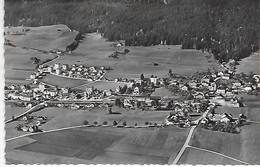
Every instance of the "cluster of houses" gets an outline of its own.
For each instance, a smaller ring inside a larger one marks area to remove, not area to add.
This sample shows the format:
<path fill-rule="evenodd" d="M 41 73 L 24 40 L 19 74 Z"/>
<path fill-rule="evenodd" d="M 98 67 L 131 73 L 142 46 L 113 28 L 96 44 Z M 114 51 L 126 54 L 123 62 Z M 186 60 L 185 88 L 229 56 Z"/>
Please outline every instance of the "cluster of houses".
<path fill-rule="evenodd" d="M 6 86 L 6 100 L 17 100 L 28 101 L 28 102 L 36 100 L 36 101 L 55 100 L 61 101 L 72 100 L 93 100 L 102 99 L 106 97 L 108 97 L 112 95 L 112 91 L 108 90 L 99 90 L 93 87 L 89 88 L 86 88 L 86 90 L 66 88 L 60 88 L 57 86 L 51 86 L 44 83 L 38 82 L 36 83 L 38 84 L 26 85 L 16 86 L 14 85 Z"/>
<path fill-rule="evenodd" d="M 53 65 L 48 65 L 50 66 L 44 65 L 46 66 L 40 65 L 38 69 L 38 71 L 33 74 L 30 75 L 30 79 L 36 79 L 42 75 L 44 73 L 50 73 L 54 75 L 58 75 L 63 77 L 72 78 L 83 79 L 89 81 L 93 81 L 101 79 L 106 72 L 107 68 L 102 66 L 103 67 L 97 68 L 99 67 L 85 67 L 84 65 L 80 65 L 74 64 L 70 66 L 67 64 L 62 64 L 56 63 Z"/>
<path fill-rule="evenodd" d="M 240 114 L 238 118 L 235 118 L 232 116 L 233 115 L 228 113 L 218 114 L 214 112 L 209 112 L 201 121 L 200 119 L 200 124 L 199 122 L 200 127 L 211 130 L 224 132 L 231 133 L 240 133 L 240 129 L 239 127 L 243 126 L 246 122 L 247 121 L 247 117 L 243 114 Z"/>
<path fill-rule="evenodd" d="M 199 100 L 208 99 L 213 103 L 217 103 L 221 105 L 233 107 L 242 107 L 243 105 L 237 95 L 240 92 L 246 92 L 248 93 L 254 90 L 259 92 L 259 76 L 254 74 L 251 78 L 254 82 L 245 81 L 242 79 L 238 79 L 237 76 L 229 71 L 212 72 L 208 71 L 208 72 L 197 73 L 191 77 L 183 79 L 182 77 L 172 77 L 168 83 L 169 88 L 176 92 L 181 92 L 182 94 L 187 93 L 189 94 L 188 99 L 193 99 L 199 101 Z"/>
<path fill-rule="evenodd" d="M 38 128 L 41 126 L 41 125 L 46 123 L 46 122 L 50 119 L 44 116 L 36 116 L 26 115 L 22 117 L 18 120 L 23 123 L 18 124 L 15 128 L 19 131 L 30 132 L 41 132 L 42 130 Z"/>

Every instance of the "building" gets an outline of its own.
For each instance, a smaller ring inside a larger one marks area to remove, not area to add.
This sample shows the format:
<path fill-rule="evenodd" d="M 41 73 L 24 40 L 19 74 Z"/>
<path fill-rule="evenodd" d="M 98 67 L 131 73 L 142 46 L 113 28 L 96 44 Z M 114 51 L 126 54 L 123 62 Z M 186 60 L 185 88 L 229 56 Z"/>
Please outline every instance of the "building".
<path fill-rule="evenodd" d="M 60 67 L 61 67 L 59 63 L 55 63 L 53 69 L 58 70 L 56 69 L 60 69 Z"/>
<path fill-rule="evenodd" d="M 158 84 L 158 79 L 155 75 L 155 77 L 151 77 L 150 80 L 152 84 L 153 82 L 155 86 L 156 85 Z"/>
<path fill-rule="evenodd" d="M 60 69 L 56 69 L 56 74 L 59 75 L 61 74 L 61 70 Z"/>
<path fill-rule="evenodd" d="M 139 95 L 140 93 L 139 87 L 135 87 L 133 91 L 134 96 L 135 95 Z"/>
<path fill-rule="evenodd" d="M 61 67 L 61 69 L 65 71 L 68 70 L 68 64 L 63 64 Z"/>
<path fill-rule="evenodd" d="M 35 74 L 31 74 L 30 77 L 30 79 L 35 79 L 36 77 L 36 75 Z"/>

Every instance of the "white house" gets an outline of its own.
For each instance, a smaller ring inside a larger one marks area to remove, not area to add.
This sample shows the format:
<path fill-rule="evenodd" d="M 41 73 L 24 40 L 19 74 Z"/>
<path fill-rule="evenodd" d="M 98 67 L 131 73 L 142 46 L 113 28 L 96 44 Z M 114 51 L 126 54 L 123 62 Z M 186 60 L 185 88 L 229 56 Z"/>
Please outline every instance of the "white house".
<path fill-rule="evenodd" d="M 182 89 L 180 90 L 187 91 L 188 91 L 188 87 L 184 85 L 180 87 Z"/>
<path fill-rule="evenodd" d="M 154 85 L 157 85 L 158 79 L 157 77 L 151 77 L 150 80 L 153 84 L 154 82 Z"/>
<path fill-rule="evenodd" d="M 135 87 L 133 91 L 134 96 L 135 95 L 139 95 L 140 93 L 139 87 Z"/>
<path fill-rule="evenodd" d="M 61 67 L 63 71 L 64 69 L 64 71 L 68 70 L 68 64 L 63 64 Z"/>
<path fill-rule="evenodd" d="M 55 63 L 53 68 L 56 69 L 54 70 L 60 69 L 60 64 L 59 63 Z"/>
<path fill-rule="evenodd" d="M 30 77 L 30 79 L 35 79 L 36 77 L 36 75 L 35 74 L 31 74 Z"/>

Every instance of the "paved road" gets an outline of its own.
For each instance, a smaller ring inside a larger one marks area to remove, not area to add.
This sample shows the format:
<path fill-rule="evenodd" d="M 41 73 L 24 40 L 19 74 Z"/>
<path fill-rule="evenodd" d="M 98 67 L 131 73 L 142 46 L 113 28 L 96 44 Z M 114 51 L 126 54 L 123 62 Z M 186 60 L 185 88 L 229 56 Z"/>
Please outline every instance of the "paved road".
<path fill-rule="evenodd" d="M 40 106 L 44 106 L 45 104 L 45 102 L 38 104 L 34 106 L 25 112 L 17 116 L 13 119 L 8 119 L 10 120 L 5 121 L 5 125 L 6 124 L 15 120 L 16 119 L 17 119 L 31 112 L 36 108 Z"/>
<path fill-rule="evenodd" d="M 187 138 L 183 146 L 175 158 L 176 159 L 172 159 L 175 157 L 170 157 L 169 162 L 168 160 L 168 164 L 177 164 L 182 155 L 187 147 L 189 147 L 188 143 L 189 145 L 189 143 L 195 128 L 196 128 L 196 126 L 192 126 L 190 130 Z"/>
<path fill-rule="evenodd" d="M 213 151 L 201 148 L 192 146 L 188 146 L 191 148 L 196 149 L 202 151 L 208 152 L 219 155 L 220 156 L 230 159 L 236 161 L 245 165 L 249 165 L 249 163 L 242 161 L 238 159 L 236 159 L 232 157 L 226 155 Z"/>
<path fill-rule="evenodd" d="M 177 164 L 179 160 L 183 154 L 186 148 L 189 147 L 189 143 L 193 134 L 193 133 L 200 120 L 206 117 L 206 116 L 210 110 L 206 110 L 208 111 L 204 112 L 202 116 L 193 122 L 196 124 L 197 124 L 196 126 L 192 126 L 190 130 L 186 140 L 183 146 L 177 155 L 175 159 L 172 159 L 175 157 L 170 157 L 168 163 L 169 164 Z"/>

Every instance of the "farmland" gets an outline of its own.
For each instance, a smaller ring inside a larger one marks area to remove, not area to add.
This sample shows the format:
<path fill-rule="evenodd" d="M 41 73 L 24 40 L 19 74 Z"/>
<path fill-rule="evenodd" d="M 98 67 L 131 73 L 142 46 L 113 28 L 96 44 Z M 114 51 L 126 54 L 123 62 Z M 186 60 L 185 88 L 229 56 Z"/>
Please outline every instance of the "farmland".
<path fill-rule="evenodd" d="M 223 165 L 227 164 L 232 165 L 242 165 L 242 164 L 233 160 L 231 160 L 227 158 L 211 153 L 194 149 L 192 148 L 188 148 L 184 153 L 178 164 L 187 164 L 210 165 Z"/>
<path fill-rule="evenodd" d="M 259 52 L 257 52 L 253 53 L 250 57 L 245 58 L 239 62 L 239 65 L 237 67 L 237 73 L 242 73 L 240 72 L 249 73 L 251 72 L 255 73 L 259 73 L 260 71 L 260 65 L 259 67 L 260 61 L 260 56 Z"/>
<path fill-rule="evenodd" d="M 260 155 L 259 148 L 260 142 L 258 141 L 260 124 L 259 107 L 259 97 L 240 94 L 246 107 L 239 108 L 221 107 L 216 108 L 217 113 L 231 113 L 236 119 L 241 112 L 248 117 L 249 123 L 241 128 L 241 133 L 235 134 L 207 130 L 191 125 L 181 128 L 177 126 L 164 124 L 166 119 L 177 107 L 169 107 L 168 99 L 177 99 L 181 111 L 183 104 L 178 96 L 166 88 L 163 78 L 169 76 L 169 69 L 175 74 L 182 76 L 189 76 L 198 71 L 204 71 L 208 69 L 216 69 L 220 68 L 218 63 L 211 54 L 197 50 L 183 49 L 178 45 L 173 46 L 159 45 L 146 47 L 134 46 L 127 47 L 123 46 L 118 47 L 112 46 L 115 42 L 109 42 L 98 33 L 85 34 L 83 39 L 75 51 L 59 54 L 48 54 L 38 50 L 64 49 L 73 42 L 77 32 L 71 31 L 65 25 L 57 25 L 53 26 L 33 27 L 23 35 L 14 35 L 11 31 L 15 32 L 21 29 L 12 27 L 8 29 L 9 33 L 7 37 L 13 44 L 21 46 L 26 48 L 6 46 L 6 66 L 6 83 L 24 83 L 33 81 L 26 80 L 34 72 L 36 65 L 32 63 L 31 57 L 36 57 L 42 61 L 52 59 L 47 65 L 77 64 L 74 66 L 85 65 L 81 68 L 102 66 L 113 68 L 107 71 L 102 80 L 87 81 L 83 79 L 71 78 L 43 73 L 36 80 L 48 85 L 59 86 L 51 89 L 42 84 L 34 85 L 37 89 L 33 92 L 25 88 L 13 88 L 21 97 L 28 92 L 33 99 L 49 102 L 47 107 L 29 115 L 33 117 L 41 116 L 48 119 L 38 127 L 44 132 L 33 133 L 17 131 L 16 126 L 26 122 L 22 120 L 15 120 L 5 125 L 7 142 L 6 155 L 7 162 L 16 164 L 48 163 L 52 164 L 63 163 L 80 164 L 78 163 L 93 164 L 98 163 L 105 164 L 109 163 L 122 164 L 170 164 L 179 154 L 186 147 L 177 164 L 242 164 L 227 157 L 227 156 L 253 164 L 259 164 L 260 162 L 256 155 Z M 121 87 L 128 83 L 123 81 L 117 82 L 104 80 L 117 78 L 140 79 L 143 73 L 145 77 L 142 89 L 150 90 L 153 96 L 158 96 L 165 100 L 166 109 L 156 108 L 163 103 L 157 105 L 151 98 L 139 93 L 117 93 L 113 92 L 116 88 Z M 20 114 L 28 109 L 6 106 L 6 119 L 10 119 L 14 115 Z M 119 54 L 118 58 L 107 57 L 116 51 L 122 51 L 129 48 L 129 53 Z M 62 88 L 76 88 L 84 90 L 84 96 L 89 98 L 82 98 L 81 91 L 67 90 L 67 94 Z M 157 76 L 159 88 L 151 84 L 152 75 Z M 119 105 L 107 103 L 109 97 L 119 100 Z M 83 106 L 71 107 L 76 103 L 75 99 L 81 100 Z M 110 96 L 105 94 L 102 90 L 112 89 Z M 62 94 L 76 95 L 71 98 L 63 97 Z M 64 105 L 64 99 L 73 105 Z M 138 102 L 143 102 L 141 107 L 137 107 Z M 128 107 L 128 99 L 132 103 Z M 102 101 L 101 105 L 94 103 Z M 61 105 L 54 107 L 54 103 Z M 97 90 L 87 89 L 93 87 Z M 185 120 L 185 124 L 190 120 Z M 24 138 L 24 134 L 29 135 Z M 198 81 L 197 85 L 202 84 Z M 31 101 L 26 99 L 27 103 Z M 116 127 L 114 122 L 118 123 Z"/>
<path fill-rule="evenodd" d="M 75 79 L 62 77 L 50 74 L 47 74 L 44 78 L 39 81 L 41 81 L 47 84 L 53 85 L 54 86 L 56 85 L 60 87 L 71 87 L 71 88 L 80 86 L 81 85 L 87 84 L 88 82 L 84 80 Z"/>
<path fill-rule="evenodd" d="M 120 51 L 124 49 L 124 47 L 117 48 L 109 46 L 113 43 L 111 42 L 107 42 L 100 34 L 92 33 L 85 36 L 85 37 L 77 49 L 70 55 L 65 55 L 53 62 L 64 64 L 72 64 L 76 62 L 88 66 L 108 66 L 114 69 L 110 71 L 105 75 L 105 78 L 115 78 L 120 77 L 135 78 L 139 78 L 141 73 L 148 76 L 155 75 L 159 77 L 163 77 L 167 76 L 168 70 L 172 69 L 173 73 L 181 74 L 186 75 L 191 75 L 196 71 L 200 71 L 204 70 L 208 68 L 219 67 L 216 61 L 207 57 L 210 55 L 194 50 L 183 50 L 178 46 L 168 46 L 162 45 L 147 47 L 126 47 L 131 51 L 124 55 L 120 55 L 118 59 L 108 57 L 112 52 L 116 51 Z M 156 62 L 160 65 L 154 66 L 152 62 Z"/>
<path fill-rule="evenodd" d="M 16 116 L 26 111 L 27 110 L 29 109 L 22 107 L 15 107 L 8 105 L 6 105 L 5 108 L 5 119 L 8 120 L 12 118 L 12 116 Z"/>
<path fill-rule="evenodd" d="M 182 144 L 186 134 L 185 130 L 171 128 L 170 130 L 164 129 L 159 130 L 127 129 L 125 130 L 109 128 L 77 128 L 77 129 L 54 132 L 32 136 L 28 138 L 20 139 L 16 141 L 12 141 L 8 144 L 7 148 L 13 144 L 16 149 L 8 151 L 7 157 L 10 163 L 15 163 L 17 159 L 18 161 L 23 163 L 22 154 L 25 150 L 30 157 L 28 161 L 29 163 L 37 162 L 32 159 L 39 157 L 40 161 L 36 161 L 39 163 L 47 163 L 64 162 L 73 158 L 74 160 L 70 163 L 76 163 L 83 162 L 87 164 L 92 163 L 102 163 L 100 164 L 108 163 L 119 164 L 125 162 L 132 164 L 134 163 L 145 164 L 164 164 L 168 162 L 169 156 L 175 153 L 176 155 Z M 20 154 L 17 156 L 10 157 L 11 155 Z M 48 142 L 51 138 L 52 142 L 51 144 Z M 56 159 L 47 155 L 53 155 Z M 46 154 L 45 158 L 40 158 Z M 156 151 L 159 147 L 160 152 Z"/>
<path fill-rule="evenodd" d="M 257 158 L 253 155 L 259 154 L 259 146 L 260 144 L 258 140 L 256 140 L 260 134 L 259 133 L 260 124 L 259 109 L 259 101 L 259 97 L 255 96 L 243 95 L 246 107 L 238 108 L 225 107 L 221 107 L 217 108 L 216 113 L 223 113 L 227 112 L 232 114 L 236 118 L 242 113 L 247 115 L 248 119 L 252 121 L 259 122 L 257 123 L 251 123 L 242 127 L 241 133 L 237 135 L 220 132 L 216 132 L 208 130 L 197 128 L 194 133 L 193 139 L 191 141 L 190 145 L 205 149 L 226 155 L 246 162 L 250 162 L 250 164 L 260 164 L 259 158 Z M 194 157 L 189 156 L 190 154 L 194 154 L 194 152 L 201 152 L 200 150 L 188 149 L 190 150 L 185 153 L 188 156 L 184 156 L 180 163 L 189 163 L 195 164 L 199 163 L 211 164 L 222 164 L 221 161 L 224 164 L 229 163 L 225 159 L 219 157 L 219 158 L 215 157 L 216 155 L 212 156 L 216 158 L 210 163 L 209 158 L 204 158 L 198 155 L 199 160 Z M 201 154 L 202 155 L 206 154 L 203 150 Z M 220 159 L 218 163 L 215 159 Z M 210 155 L 207 152 L 208 157 Z"/>
<path fill-rule="evenodd" d="M 68 45 L 72 43 L 73 43 L 75 38 L 78 33 L 77 31 L 73 31 L 71 32 L 69 28 L 67 26 L 63 25 L 52 25 L 52 26 L 30 27 L 6 27 L 5 29 L 6 35 L 6 39 L 10 40 L 12 44 L 22 47 L 37 49 L 47 51 L 51 51 L 49 50 L 56 49 L 65 50 Z M 28 29 L 28 31 L 23 32 L 23 29 Z"/>
<path fill-rule="evenodd" d="M 126 84 L 121 82 L 105 81 L 98 81 L 96 82 L 87 84 L 77 87 L 79 89 L 85 90 L 87 88 L 91 88 L 93 86 L 98 89 L 100 90 L 104 90 L 108 89 L 107 90 L 111 89 L 114 90 L 120 86 L 122 87 Z"/>

